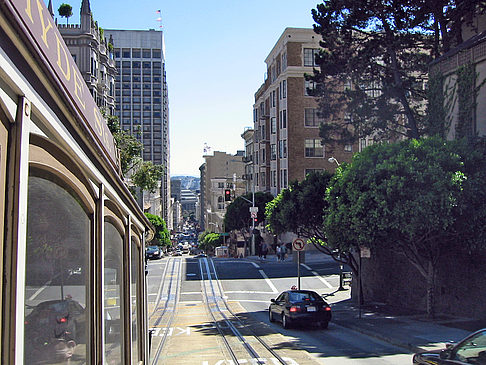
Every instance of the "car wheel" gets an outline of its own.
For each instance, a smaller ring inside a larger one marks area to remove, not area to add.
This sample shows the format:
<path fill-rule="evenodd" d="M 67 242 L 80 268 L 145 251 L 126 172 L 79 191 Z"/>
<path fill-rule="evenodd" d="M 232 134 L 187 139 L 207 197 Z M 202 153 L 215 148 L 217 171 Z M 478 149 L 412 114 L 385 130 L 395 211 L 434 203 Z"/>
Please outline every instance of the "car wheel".
<path fill-rule="evenodd" d="M 282 324 L 283 328 L 287 329 L 290 328 L 290 321 L 288 317 L 283 313 L 282 314 Z"/>
<path fill-rule="evenodd" d="M 329 322 L 327 321 L 323 321 L 319 323 L 319 327 L 323 329 L 327 329 L 328 327 Z"/>
<path fill-rule="evenodd" d="M 274 319 L 272 311 L 270 309 L 268 310 L 269 320 L 271 322 L 275 322 L 275 319 Z"/>

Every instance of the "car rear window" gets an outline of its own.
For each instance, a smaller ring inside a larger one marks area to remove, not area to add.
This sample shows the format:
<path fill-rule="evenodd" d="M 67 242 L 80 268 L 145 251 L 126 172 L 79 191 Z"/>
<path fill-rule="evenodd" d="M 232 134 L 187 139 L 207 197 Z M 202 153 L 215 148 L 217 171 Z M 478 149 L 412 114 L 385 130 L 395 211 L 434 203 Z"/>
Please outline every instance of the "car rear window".
<path fill-rule="evenodd" d="M 290 292 L 289 295 L 289 300 L 290 302 L 294 302 L 311 301 L 311 302 L 318 301 L 322 301 L 322 299 L 320 296 L 313 292 Z"/>

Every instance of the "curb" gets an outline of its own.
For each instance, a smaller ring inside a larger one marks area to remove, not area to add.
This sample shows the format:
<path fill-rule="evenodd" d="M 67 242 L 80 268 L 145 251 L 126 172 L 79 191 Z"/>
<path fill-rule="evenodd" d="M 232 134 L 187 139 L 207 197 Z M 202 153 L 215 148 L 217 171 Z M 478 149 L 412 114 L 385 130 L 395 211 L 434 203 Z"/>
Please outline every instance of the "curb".
<path fill-rule="evenodd" d="M 344 321 L 344 322 L 337 321 L 332 321 L 333 324 L 339 327 L 345 328 L 362 334 L 376 339 L 404 349 L 411 352 L 415 353 L 425 351 L 427 350 L 409 343 L 405 343 L 397 340 L 391 337 L 385 336 L 375 332 L 365 329 L 361 327 L 350 324 Z"/>

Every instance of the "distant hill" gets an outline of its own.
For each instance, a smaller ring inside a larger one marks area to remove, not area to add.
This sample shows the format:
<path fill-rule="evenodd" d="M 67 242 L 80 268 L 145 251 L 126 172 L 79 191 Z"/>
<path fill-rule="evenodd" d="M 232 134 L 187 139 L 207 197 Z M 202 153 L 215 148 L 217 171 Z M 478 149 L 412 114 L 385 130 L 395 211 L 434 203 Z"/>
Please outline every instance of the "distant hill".
<path fill-rule="evenodd" d="M 181 180 L 181 189 L 186 190 L 190 190 L 194 191 L 200 189 L 200 179 L 199 177 L 189 176 L 173 176 L 172 175 L 171 180 Z"/>

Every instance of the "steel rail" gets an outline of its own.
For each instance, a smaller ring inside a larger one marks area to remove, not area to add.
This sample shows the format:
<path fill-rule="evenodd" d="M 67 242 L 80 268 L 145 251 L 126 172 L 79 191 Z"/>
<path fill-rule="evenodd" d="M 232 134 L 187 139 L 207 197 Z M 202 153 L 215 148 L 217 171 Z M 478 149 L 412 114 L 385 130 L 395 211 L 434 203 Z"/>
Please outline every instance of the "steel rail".
<path fill-rule="evenodd" d="M 159 316 L 153 326 L 158 326 L 161 322 L 165 315 L 170 304 L 171 304 L 172 312 L 170 316 L 166 322 L 166 329 L 170 328 L 170 327 L 173 322 L 175 317 L 176 309 L 179 299 L 179 292 L 182 281 L 182 259 L 174 259 L 170 279 L 167 295 L 164 307 L 162 312 Z M 157 348 L 152 361 L 152 365 L 156 365 L 161 354 L 167 339 L 169 331 L 166 330 L 157 346 Z M 174 274 L 176 262 L 179 264 L 177 270 L 177 275 L 175 279 L 174 278 Z M 171 294 L 173 290 L 175 292 L 172 296 Z M 173 288 L 174 281 L 175 281 L 174 289 Z M 165 277 L 162 279 L 165 280 Z"/>
<path fill-rule="evenodd" d="M 227 311 L 234 317 L 241 326 L 245 326 L 246 329 L 250 331 L 252 336 L 268 351 L 283 365 L 288 365 L 288 363 L 258 335 L 255 332 L 251 327 L 245 325 L 245 323 L 240 319 L 238 315 L 233 312 L 230 308 L 226 299 L 222 295 L 221 297 L 223 302 L 225 306 Z M 213 268 L 214 275 L 216 279 L 217 284 L 221 293 L 223 293 L 223 289 L 222 289 L 220 281 L 217 275 L 216 269 L 213 260 L 211 260 L 211 264 Z"/>

